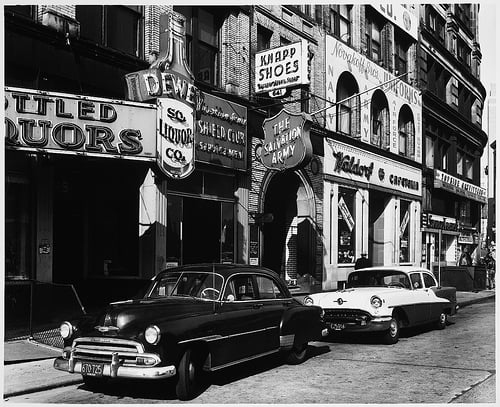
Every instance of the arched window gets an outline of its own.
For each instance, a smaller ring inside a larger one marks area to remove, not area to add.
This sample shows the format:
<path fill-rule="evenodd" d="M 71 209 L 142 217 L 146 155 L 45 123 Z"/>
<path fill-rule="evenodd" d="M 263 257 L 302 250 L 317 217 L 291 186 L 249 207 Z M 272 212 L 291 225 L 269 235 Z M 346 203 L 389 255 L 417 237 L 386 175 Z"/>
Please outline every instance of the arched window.
<path fill-rule="evenodd" d="M 384 149 L 388 149 L 390 144 L 390 124 L 388 103 L 384 92 L 380 90 L 376 90 L 373 95 L 371 101 L 371 116 L 372 130 L 370 143 Z"/>
<path fill-rule="evenodd" d="M 340 75 L 337 85 L 336 97 L 337 103 L 336 115 L 337 129 L 338 132 L 354 137 L 361 137 L 360 122 L 360 107 L 359 87 L 353 75 L 348 72 L 345 72 Z M 356 95 L 358 96 L 351 97 L 351 96 Z"/>
<path fill-rule="evenodd" d="M 406 157 L 414 158 L 415 152 L 415 128 L 413 114 L 409 106 L 404 104 L 399 113 L 398 123 L 399 137 L 399 154 Z"/>

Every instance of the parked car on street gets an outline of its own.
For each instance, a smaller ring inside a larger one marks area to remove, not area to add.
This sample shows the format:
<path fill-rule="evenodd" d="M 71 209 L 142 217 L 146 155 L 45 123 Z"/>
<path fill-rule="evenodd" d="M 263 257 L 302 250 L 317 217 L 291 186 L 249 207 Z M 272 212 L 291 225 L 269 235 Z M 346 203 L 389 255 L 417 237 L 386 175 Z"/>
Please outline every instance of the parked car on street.
<path fill-rule="evenodd" d="M 184 400 L 193 398 L 200 392 L 203 372 L 216 370 L 275 352 L 282 352 L 289 364 L 298 364 L 306 359 L 308 342 L 319 339 L 328 332 L 324 327 L 321 308 L 305 306 L 291 296 L 284 282 L 272 271 L 261 267 L 230 264 L 199 264 L 173 268 L 163 271 L 155 277 L 145 295 L 139 299 L 112 303 L 101 313 L 86 316 L 78 321 L 66 321 L 61 324 L 61 334 L 64 340 L 63 354 L 54 361 L 54 368 L 68 372 L 81 374 L 85 383 L 90 387 L 102 386 L 108 379 L 121 378 L 153 379 L 176 378 L 176 396 Z"/>
<path fill-rule="evenodd" d="M 406 266 L 388 266 L 384 267 L 373 267 L 357 270 L 349 274 L 346 288 L 341 290 L 311 294 L 305 297 L 303 301 L 305 305 L 320 305 L 325 312 L 324 319 L 330 333 L 335 332 L 381 332 L 382 341 L 387 344 L 395 344 L 399 340 L 400 329 L 430 323 L 434 323 L 438 329 L 445 329 L 449 315 L 454 315 L 457 309 L 456 292 L 456 287 L 440 287 L 433 274 L 428 269 Z"/>

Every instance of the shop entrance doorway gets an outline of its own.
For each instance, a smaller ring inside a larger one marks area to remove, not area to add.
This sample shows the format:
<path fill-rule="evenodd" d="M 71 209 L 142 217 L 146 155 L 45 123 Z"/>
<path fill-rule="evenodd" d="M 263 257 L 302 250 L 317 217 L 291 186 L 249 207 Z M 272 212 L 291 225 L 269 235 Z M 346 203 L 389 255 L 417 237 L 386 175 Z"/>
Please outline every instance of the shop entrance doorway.
<path fill-rule="evenodd" d="M 316 245 L 316 237 L 313 225 L 314 213 L 314 201 L 303 181 L 296 173 L 290 172 L 274 174 L 268 185 L 265 193 L 264 214 L 272 214 L 272 221 L 264 224 L 262 228 L 263 236 L 263 248 L 262 265 L 277 272 L 286 280 L 294 280 L 306 274 L 315 275 L 315 257 L 314 252 Z"/>
<path fill-rule="evenodd" d="M 368 241 L 369 239 L 368 247 L 369 245 L 368 255 L 371 260 L 373 265 L 384 265 L 384 246 L 385 242 L 384 227 L 384 222 L 385 210 L 387 203 L 387 198 L 385 193 L 372 190 L 370 191 L 369 208 L 369 226 Z"/>

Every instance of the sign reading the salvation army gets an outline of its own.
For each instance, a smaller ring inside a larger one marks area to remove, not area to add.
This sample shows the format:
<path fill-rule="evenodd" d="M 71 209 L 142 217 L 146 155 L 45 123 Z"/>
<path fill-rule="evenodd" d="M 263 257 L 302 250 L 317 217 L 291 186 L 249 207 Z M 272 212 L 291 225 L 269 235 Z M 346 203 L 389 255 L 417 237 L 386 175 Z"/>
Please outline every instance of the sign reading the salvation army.
<path fill-rule="evenodd" d="M 299 168 L 304 166 L 309 162 L 312 157 L 312 146 L 309 133 L 312 122 L 309 115 L 302 113 L 297 114 L 291 113 L 283 109 L 278 114 L 271 118 L 264 120 L 263 125 L 264 137 L 264 143 L 261 150 L 260 157 L 263 164 L 270 169 L 284 171 L 282 170 Z"/>
<path fill-rule="evenodd" d="M 195 138 L 195 161 L 238 170 L 247 170 L 247 111 L 246 107 L 240 105 L 206 93 L 200 109 L 200 119 L 196 121 Z"/>
<path fill-rule="evenodd" d="M 258 93 L 270 92 L 279 89 L 310 83 L 309 49 L 306 39 L 301 41 L 283 46 L 258 52 L 255 55 L 255 92 Z"/>
<path fill-rule="evenodd" d="M 43 92 L 35 90 L 6 87 L 5 92 L 5 138 L 6 148 L 30 151 L 42 151 L 50 153 L 124 158 L 128 159 L 152 161 L 156 160 L 155 142 L 156 134 L 155 124 L 156 120 L 156 106 L 142 103 L 127 102 L 52 92 Z"/>

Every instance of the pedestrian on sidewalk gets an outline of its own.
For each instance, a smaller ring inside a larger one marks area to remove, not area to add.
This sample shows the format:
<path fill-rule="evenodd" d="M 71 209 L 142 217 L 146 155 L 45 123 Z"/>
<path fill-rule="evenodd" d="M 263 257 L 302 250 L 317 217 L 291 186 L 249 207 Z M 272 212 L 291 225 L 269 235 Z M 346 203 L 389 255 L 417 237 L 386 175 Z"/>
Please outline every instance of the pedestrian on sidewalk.
<path fill-rule="evenodd" d="M 368 253 L 364 252 L 362 254 L 361 252 L 361 257 L 356 260 L 354 268 L 356 270 L 364 268 L 371 267 L 372 265 L 371 261 L 367 258 L 367 254 Z"/>

